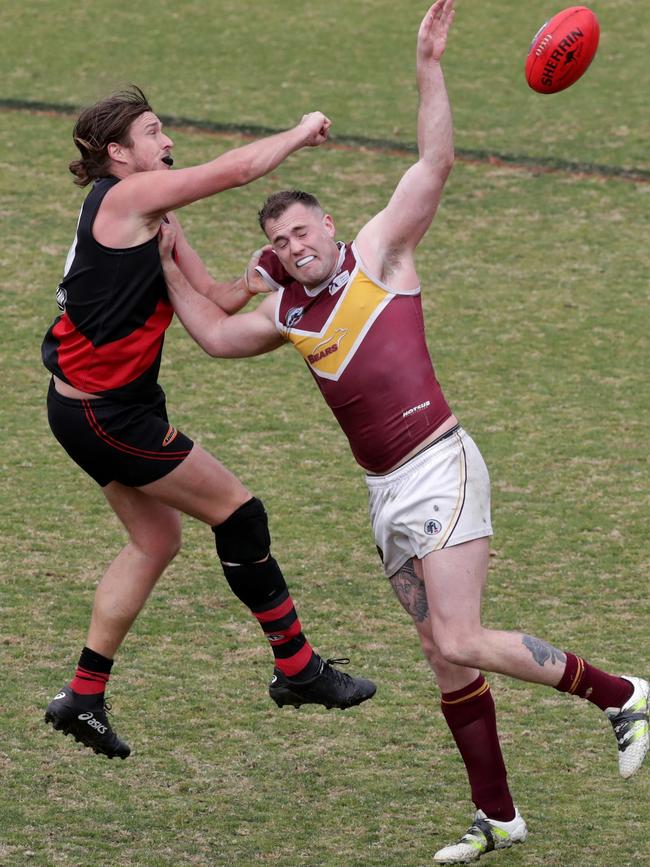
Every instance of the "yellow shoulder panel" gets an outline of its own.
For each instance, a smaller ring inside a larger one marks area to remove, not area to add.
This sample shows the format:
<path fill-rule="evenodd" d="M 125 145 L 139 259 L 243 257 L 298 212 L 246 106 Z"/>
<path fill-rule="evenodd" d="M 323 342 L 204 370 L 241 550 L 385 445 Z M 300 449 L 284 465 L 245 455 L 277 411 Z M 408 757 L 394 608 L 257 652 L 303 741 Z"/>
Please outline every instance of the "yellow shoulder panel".
<path fill-rule="evenodd" d="M 317 375 L 331 379 L 338 379 L 347 365 L 361 345 L 364 337 L 377 317 L 394 296 L 358 270 L 346 287 L 321 331 L 317 333 L 304 331 L 299 329 L 290 329 L 287 336 Z"/>

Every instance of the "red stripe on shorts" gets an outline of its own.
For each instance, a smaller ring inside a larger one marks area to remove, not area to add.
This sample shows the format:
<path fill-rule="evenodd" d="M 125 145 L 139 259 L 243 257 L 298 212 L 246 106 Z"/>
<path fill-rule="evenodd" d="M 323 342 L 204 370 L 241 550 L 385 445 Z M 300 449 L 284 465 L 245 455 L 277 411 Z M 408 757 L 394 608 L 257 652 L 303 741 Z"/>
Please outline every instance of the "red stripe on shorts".
<path fill-rule="evenodd" d="M 81 400 L 83 405 L 87 420 L 96 435 L 111 447 L 128 454 L 153 460 L 161 460 L 165 461 L 178 460 L 187 456 L 190 450 L 180 450 L 163 453 L 142 449 L 120 441 L 114 438 L 103 429 L 97 419 L 91 407 L 91 401 L 85 400 Z"/>

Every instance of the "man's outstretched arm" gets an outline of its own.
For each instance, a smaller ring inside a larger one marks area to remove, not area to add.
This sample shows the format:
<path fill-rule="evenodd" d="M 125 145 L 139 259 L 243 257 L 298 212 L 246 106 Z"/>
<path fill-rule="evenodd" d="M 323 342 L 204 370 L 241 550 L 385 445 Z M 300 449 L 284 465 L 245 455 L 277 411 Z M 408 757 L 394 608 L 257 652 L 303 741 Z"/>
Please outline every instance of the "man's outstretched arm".
<path fill-rule="evenodd" d="M 291 154 L 301 148 L 319 146 L 327 140 L 331 121 L 322 112 L 309 112 L 293 128 L 241 146 L 226 152 L 209 162 L 191 167 L 169 171 L 147 172 L 135 172 L 112 189 L 106 203 L 120 218 L 126 215 L 159 217 L 167 212 L 228 189 L 244 185 L 269 173 Z"/>
<path fill-rule="evenodd" d="M 383 272 L 387 260 L 399 259 L 401 254 L 411 254 L 428 229 L 438 207 L 444 185 L 453 165 L 454 156 L 452 115 L 441 64 L 454 14 L 454 0 L 437 0 L 429 10 L 420 24 L 417 42 L 417 79 L 419 95 L 418 122 L 417 128 L 419 159 L 402 177 L 387 206 L 364 226 L 357 239 L 357 245 L 365 263 Z"/>

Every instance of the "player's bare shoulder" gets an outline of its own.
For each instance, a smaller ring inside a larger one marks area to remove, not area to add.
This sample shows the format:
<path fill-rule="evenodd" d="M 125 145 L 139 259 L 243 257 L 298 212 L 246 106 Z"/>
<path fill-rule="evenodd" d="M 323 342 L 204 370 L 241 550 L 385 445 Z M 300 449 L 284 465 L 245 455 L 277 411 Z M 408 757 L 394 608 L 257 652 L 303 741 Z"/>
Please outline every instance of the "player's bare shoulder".
<path fill-rule="evenodd" d="M 152 239 L 157 234 L 162 214 L 143 214 L 137 209 L 131 209 L 128 204 L 129 198 L 124 196 L 124 190 L 120 189 L 128 182 L 128 178 L 117 183 L 109 190 L 101 204 L 92 228 L 93 236 L 98 243 L 112 249 L 125 249 L 138 246 Z"/>

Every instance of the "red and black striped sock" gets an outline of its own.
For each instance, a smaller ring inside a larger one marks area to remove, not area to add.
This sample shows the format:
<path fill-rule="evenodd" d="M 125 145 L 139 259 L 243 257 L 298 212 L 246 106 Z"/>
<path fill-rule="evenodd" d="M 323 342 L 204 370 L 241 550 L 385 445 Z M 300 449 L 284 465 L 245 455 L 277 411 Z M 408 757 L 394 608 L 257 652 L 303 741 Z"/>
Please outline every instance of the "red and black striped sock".
<path fill-rule="evenodd" d="M 250 610 L 260 624 L 268 640 L 275 658 L 275 665 L 286 677 L 306 680 L 317 673 L 320 665 L 320 657 L 314 652 L 302 631 L 301 624 L 282 573 L 275 559 L 271 555 L 264 561 L 247 565 L 232 565 L 222 563 L 225 576 L 233 592 Z"/>
<path fill-rule="evenodd" d="M 603 711 L 609 708 L 621 708 L 632 695 L 633 687 L 630 682 L 619 676 L 609 674 L 592 666 L 583 659 L 571 653 L 566 652 L 566 667 L 563 675 L 555 689 L 559 691 L 579 696 L 593 703 Z"/>
<path fill-rule="evenodd" d="M 293 678 L 307 679 L 318 670 L 319 657 L 314 653 L 302 631 L 302 627 L 288 589 L 261 608 L 251 609 L 263 630 L 274 654 L 276 666 L 286 677 Z"/>
<path fill-rule="evenodd" d="M 477 679 L 462 689 L 449 693 L 443 693 L 441 697 L 441 708 L 464 762 L 470 783 L 472 799 L 478 809 L 483 810 L 488 817 L 502 821 L 511 821 L 515 815 L 515 809 L 507 782 L 507 773 L 501 750 L 497 729 L 495 707 L 487 681 L 480 674 Z"/>
<path fill-rule="evenodd" d="M 81 653 L 75 675 L 70 684 L 70 688 L 77 693 L 88 695 L 103 693 L 110 676 L 113 660 L 107 658 L 85 646 Z"/>

